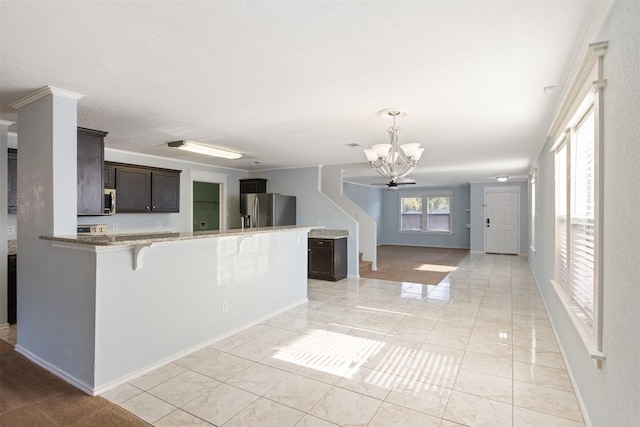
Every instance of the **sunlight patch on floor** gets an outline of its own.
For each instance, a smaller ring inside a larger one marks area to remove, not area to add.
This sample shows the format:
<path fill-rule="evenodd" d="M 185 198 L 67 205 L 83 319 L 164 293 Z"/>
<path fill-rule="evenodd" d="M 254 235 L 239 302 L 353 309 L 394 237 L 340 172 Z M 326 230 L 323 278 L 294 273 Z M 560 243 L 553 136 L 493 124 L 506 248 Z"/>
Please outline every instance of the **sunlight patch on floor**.
<path fill-rule="evenodd" d="M 458 268 L 455 266 L 440 265 L 432 264 L 423 264 L 419 266 L 414 268 L 414 270 L 419 271 L 444 272 L 451 272 L 456 270 Z"/>
<path fill-rule="evenodd" d="M 375 355 L 385 346 L 384 342 L 323 330 L 317 330 L 296 341 L 279 351 L 274 357 L 280 360 L 347 378 L 353 378 L 362 364 Z"/>

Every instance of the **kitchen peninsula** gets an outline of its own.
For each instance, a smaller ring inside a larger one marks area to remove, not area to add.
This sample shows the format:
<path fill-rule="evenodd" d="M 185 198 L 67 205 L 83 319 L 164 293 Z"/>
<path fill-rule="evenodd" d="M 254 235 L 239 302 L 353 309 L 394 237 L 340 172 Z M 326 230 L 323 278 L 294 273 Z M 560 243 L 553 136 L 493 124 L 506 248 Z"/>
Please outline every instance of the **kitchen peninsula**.
<path fill-rule="evenodd" d="M 49 283 L 57 292 L 50 292 L 49 313 L 40 317 L 44 331 L 37 339 L 46 340 L 46 328 L 54 328 L 58 340 L 48 342 L 50 348 L 35 354 L 19 345 L 16 349 L 89 394 L 99 394 L 133 377 L 149 371 L 271 316 L 307 301 L 307 274 L 306 267 L 308 227 L 288 226 L 187 233 L 172 233 L 95 236 L 40 236 L 41 241 L 48 246 Z M 61 332 L 65 325 L 74 325 Z"/>

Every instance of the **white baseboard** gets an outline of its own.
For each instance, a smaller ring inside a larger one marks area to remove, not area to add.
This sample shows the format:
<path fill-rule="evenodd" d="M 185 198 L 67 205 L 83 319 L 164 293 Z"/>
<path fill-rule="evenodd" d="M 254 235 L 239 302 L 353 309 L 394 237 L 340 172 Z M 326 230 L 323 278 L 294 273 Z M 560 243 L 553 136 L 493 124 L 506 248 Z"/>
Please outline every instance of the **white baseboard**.
<path fill-rule="evenodd" d="M 444 246 L 422 245 L 416 244 L 396 243 L 378 243 L 377 246 L 397 246 L 418 247 L 428 248 L 455 249 L 460 249 L 467 250 L 471 249 L 469 247 L 449 246 Z"/>
<path fill-rule="evenodd" d="M 82 381 L 65 371 L 60 369 L 34 354 L 20 345 L 15 345 L 15 351 L 21 354 L 28 359 L 44 369 L 87 394 L 95 396 L 94 390 L 92 386 Z"/>
<path fill-rule="evenodd" d="M 576 397 L 586 427 L 592 427 L 592 424 L 590 420 L 586 405 L 575 380 L 575 378 L 570 368 L 566 354 L 561 341 L 557 338 L 559 337 L 558 331 L 555 325 L 555 319 L 550 316 L 548 305 L 537 279 L 530 264 L 530 266 L 535 283 L 543 303 L 548 318 L 558 345 L 560 352 L 562 358 Z"/>

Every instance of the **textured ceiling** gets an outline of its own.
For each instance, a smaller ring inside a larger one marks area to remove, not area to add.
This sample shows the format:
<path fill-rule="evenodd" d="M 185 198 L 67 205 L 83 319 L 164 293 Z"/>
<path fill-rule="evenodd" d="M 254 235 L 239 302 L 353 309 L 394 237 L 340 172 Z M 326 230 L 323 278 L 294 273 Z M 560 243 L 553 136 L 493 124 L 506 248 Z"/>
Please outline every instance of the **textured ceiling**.
<path fill-rule="evenodd" d="M 600 2 L 576 1 L 208 1 L 1 1 L 0 6 L 0 119 L 17 121 L 17 114 L 7 105 L 46 85 L 85 94 L 78 104 L 78 125 L 107 131 L 106 147 L 246 170 L 273 169 L 345 163 L 345 174 L 355 181 L 380 182 L 375 172 L 369 169 L 361 148 L 351 148 L 349 144 L 369 145 L 388 142 L 389 117 L 378 117 L 377 112 L 394 106 L 409 113 L 398 121 L 401 143 L 420 142 L 427 148 L 413 177 L 423 184 L 452 184 L 489 179 L 501 175 L 525 177 L 545 139 L 563 84 L 578 54 L 586 48 L 583 38 Z M 246 158 L 234 161 L 207 158 L 166 147 L 169 141 L 190 139 L 245 153 Z M 545 94 L 542 88 L 558 84 L 558 90 Z M 19 122 L 9 130 L 19 131 Z"/>

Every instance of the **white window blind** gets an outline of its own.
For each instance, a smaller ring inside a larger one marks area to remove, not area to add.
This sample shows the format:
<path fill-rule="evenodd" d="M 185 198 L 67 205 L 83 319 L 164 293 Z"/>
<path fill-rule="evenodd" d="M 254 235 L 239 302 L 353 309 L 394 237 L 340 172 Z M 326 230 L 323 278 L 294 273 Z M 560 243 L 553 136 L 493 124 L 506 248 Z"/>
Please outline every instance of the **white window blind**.
<path fill-rule="evenodd" d="M 595 172 L 594 127 L 594 114 L 592 109 L 576 129 L 574 141 L 572 141 L 571 178 L 571 227 L 570 231 L 571 245 L 571 295 L 575 305 L 574 309 L 579 317 L 592 329 L 594 306 L 595 218 L 595 187 L 594 176 Z"/>
<path fill-rule="evenodd" d="M 450 196 L 427 196 L 427 231 L 451 231 L 450 214 L 451 213 L 450 206 L 451 199 Z"/>
<path fill-rule="evenodd" d="M 401 230 L 411 230 L 420 231 L 422 228 L 422 197 L 401 197 Z"/>
<path fill-rule="evenodd" d="M 535 251 L 536 243 L 537 221 L 537 193 L 536 195 L 537 187 L 537 170 L 534 169 L 531 174 L 530 179 L 530 234 L 530 245 L 532 250 Z"/>
<path fill-rule="evenodd" d="M 568 281 L 568 270 L 567 231 L 567 145 L 565 143 L 556 153 L 556 254 L 556 280 L 566 288 Z"/>

